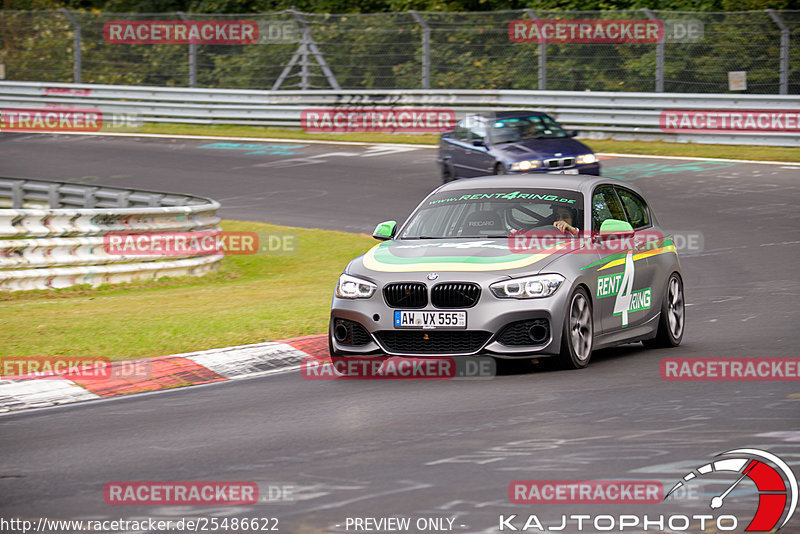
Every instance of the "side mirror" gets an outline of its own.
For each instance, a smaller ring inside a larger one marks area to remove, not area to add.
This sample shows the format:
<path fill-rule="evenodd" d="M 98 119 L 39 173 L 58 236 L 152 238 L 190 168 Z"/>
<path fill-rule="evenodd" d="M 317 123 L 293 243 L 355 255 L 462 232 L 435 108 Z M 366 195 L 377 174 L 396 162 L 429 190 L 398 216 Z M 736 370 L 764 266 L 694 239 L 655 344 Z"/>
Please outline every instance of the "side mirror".
<path fill-rule="evenodd" d="M 474 139 L 472 142 L 473 146 L 480 147 L 486 146 L 485 145 L 485 141 L 482 139 Z"/>
<path fill-rule="evenodd" d="M 567 133 L 569 137 L 576 137 L 578 136 L 580 132 L 577 130 L 571 130 L 567 132 Z"/>
<path fill-rule="evenodd" d="M 632 235 L 634 232 L 632 225 L 626 221 L 614 219 L 606 219 L 601 225 L 599 233 L 597 234 L 600 239 L 616 238 L 623 237 L 626 235 Z"/>
<path fill-rule="evenodd" d="M 396 228 L 396 221 L 386 221 L 378 224 L 375 229 L 372 235 L 375 239 L 382 240 L 382 241 L 392 239 L 394 235 Z"/>

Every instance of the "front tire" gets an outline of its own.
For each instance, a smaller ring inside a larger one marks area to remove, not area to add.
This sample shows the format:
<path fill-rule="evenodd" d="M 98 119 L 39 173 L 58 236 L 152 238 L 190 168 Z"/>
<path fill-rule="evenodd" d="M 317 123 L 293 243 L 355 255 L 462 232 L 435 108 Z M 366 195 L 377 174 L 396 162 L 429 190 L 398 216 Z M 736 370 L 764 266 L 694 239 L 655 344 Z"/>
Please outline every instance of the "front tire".
<path fill-rule="evenodd" d="M 591 358 L 593 343 L 593 317 L 591 300 L 583 288 L 579 287 L 570 296 L 562 332 L 561 351 L 557 360 L 561 367 L 567 369 L 579 369 L 584 368 L 588 365 Z"/>
<path fill-rule="evenodd" d="M 497 175 L 501 175 L 506 174 L 506 170 L 503 164 L 501 163 L 497 163 L 494 168 L 494 174 Z"/>
<path fill-rule="evenodd" d="M 669 348 L 679 346 L 683 337 L 685 322 L 685 310 L 683 286 L 681 277 L 675 271 L 669 278 L 662 300 L 662 304 L 657 333 L 655 338 L 643 341 L 643 345 L 648 348 Z"/>

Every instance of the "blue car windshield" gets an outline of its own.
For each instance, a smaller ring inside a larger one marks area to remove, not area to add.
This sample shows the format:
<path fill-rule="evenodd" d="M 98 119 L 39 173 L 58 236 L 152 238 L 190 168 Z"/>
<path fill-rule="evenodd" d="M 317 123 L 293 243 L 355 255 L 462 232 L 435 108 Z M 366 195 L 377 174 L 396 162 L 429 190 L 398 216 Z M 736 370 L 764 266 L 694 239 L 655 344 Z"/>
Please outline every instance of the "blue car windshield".
<path fill-rule="evenodd" d="M 564 220 L 577 229 L 583 229 L 583 196 L 577 191 L 543 189 L 478 189 L 441 192 L 427 199 L 422 207 L 414 213 L 398 239 L 502 238 L 507 238 L 516 231 L 556 231 L 553 225 L 556 220 Z"/>
<path fill-rule="evenodd" d="M 519 117 L 499 119 L 489 122 L 489 135 L 491 140 L 494 144 L 516 142 L 531 139 L 554 138 L 559 138 L 568 137 L 568 135 L 555 121 L 548 116 L 544 115 L 533 115 L 525 117 Z"/>

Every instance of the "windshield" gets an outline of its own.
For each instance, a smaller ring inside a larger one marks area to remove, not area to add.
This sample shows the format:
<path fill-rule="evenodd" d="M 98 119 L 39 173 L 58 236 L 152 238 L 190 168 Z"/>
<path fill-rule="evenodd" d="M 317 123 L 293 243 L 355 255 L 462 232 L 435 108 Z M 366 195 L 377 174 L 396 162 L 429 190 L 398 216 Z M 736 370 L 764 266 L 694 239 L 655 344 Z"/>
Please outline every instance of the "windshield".
<path fill-rule="evenodd" d="M 400 235 L 399 239 L 476 238 L 507 238 L 514 232 L 536 230 L 557 231 L 553 225 L 556 220 L 566 220 L 572 227 L 583 229 L 583 196 L 577 191 L 532 188 L 528 189 L 482 189 L 442 192 L 427 199 L 423 207 L 414 213 Z"/>
<path fill-rule="evenodd" d="M 501 119 L 497 119 L 490 123 L 489 134 L 493 143 L 499 143 L 516 142 L 529 139 L 558 138 L 568 137 L 567 133 L 552 119 L 548 116 L 544 115 L 533 115 L 526 117 L 520 117 Z"/>

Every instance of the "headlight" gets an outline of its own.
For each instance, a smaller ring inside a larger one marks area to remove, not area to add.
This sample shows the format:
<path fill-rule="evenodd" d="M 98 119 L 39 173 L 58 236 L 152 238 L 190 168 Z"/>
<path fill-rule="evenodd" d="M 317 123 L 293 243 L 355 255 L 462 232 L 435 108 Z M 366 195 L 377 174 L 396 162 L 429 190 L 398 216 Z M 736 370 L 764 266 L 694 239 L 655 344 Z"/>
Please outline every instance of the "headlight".
<path fill-rule="evenodd" d="M 502 281 L 494 283 L 489 286 L 493 294 L 499 298 L 515 298 L 519 299 L 547 297 L 553 295 L 566 278 L 557 274 L 545 274 Z"/>
<path fill-rule="evenodd" d="M 538 160 L 526 160 L 512 163 L 509 170 L 516 171 L 524 171 L 537 168 L 541 166 L 541 162 Z"/>
<path fill-rule="evenodd" d="M 579 164 L 591 164 L 596 162 L 597 161 L 597 157 L 593 154 L 586 154 L 584 155 L 579 155 L 576 160 L 578 165 Z"/>
<path fill-rule="evenodd" d="M 361 298 L 368 298 L 372 297 L 377 289 L 377 285 L 371 282 L 351 276 L 343 273 L 339 278 L 336 286 L 335 295 L 340 298 L 352 299 Z"/>

